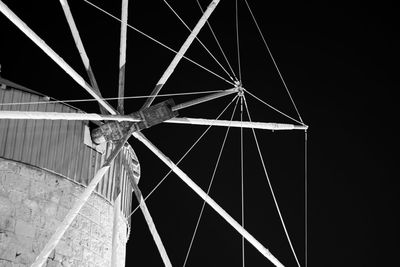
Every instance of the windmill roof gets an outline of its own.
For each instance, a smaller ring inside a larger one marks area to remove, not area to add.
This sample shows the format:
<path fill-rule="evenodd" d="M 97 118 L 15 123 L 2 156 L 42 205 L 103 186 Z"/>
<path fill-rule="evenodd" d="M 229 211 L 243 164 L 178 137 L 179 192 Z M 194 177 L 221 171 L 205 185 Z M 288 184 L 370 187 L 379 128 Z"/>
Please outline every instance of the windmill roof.
<path fill-rule="evenodd" d="M 0 86 L 2 89 L 11 88 L 25 92 L 37 95 L 48 99 L 49 100 L 54 100 L 63 104 L 69 107 L 78 111 L 79 112 L 85 112 L 81 110 L 80 109 L 69 104 L 49 96 L 19 84 L 4 78 L 0 76 Z M 5 88 L 2 87 L 6 86 L 5 87 Z"/>
<path fill-rule="evenodd" d="M 43 96 L 46 96 L 43 94 L 38 92 L 21 85 L 4 78 L 0 76 L 0 84 L 8 87 L 12 87 L 12 88 L 20 90 L 31 93 Z"/>
<path fill-rule="evenodd" d="M 104 163 L 111 152 L 114 146 L 111 142 L 106 144 L 104 151 L 99 151 L 90 144 L 85 137 L 90 136 L 90 129 L 85 121 L 15 120 L 0 120 L 0 158 L 17 161 L 48 170 L 58 174 L 83 186 L 87 186 L 93 176 Z M 80 110 L 63 102 L 51 101 L 49 97 L 21 85 L 0 77 L 0 104 L 9 104 L 0 106 L 0 110 L 64 112 L 80 112 Z M 132 168 L 135 178 L 139 179 L 140 173 L 140 164 L 131 146 L 127 146 L 120 152 L 120 160 L 115 160 L 95 192 L 112 202 L 121 190 L 126 201 L 122 210 L 127 217 L 131 210 L 131 195 L 132 191 L 127 170 L 122 171 L 119 164 L 126 163 Z M 27 101 L 33 103 L 26 106 Z"/>

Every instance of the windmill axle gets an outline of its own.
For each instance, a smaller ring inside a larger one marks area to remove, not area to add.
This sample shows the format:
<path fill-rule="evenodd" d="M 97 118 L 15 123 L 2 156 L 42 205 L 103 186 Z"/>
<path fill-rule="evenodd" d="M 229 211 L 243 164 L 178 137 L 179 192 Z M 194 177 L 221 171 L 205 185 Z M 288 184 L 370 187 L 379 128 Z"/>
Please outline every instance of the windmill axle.
<path fill-rule="evenodd" d="M 140 120 L 139 122 L 121 121 L 123 122 L 110 121 L 91 131 L 92 140 L 94 143 L 99 144 L 109 141 L 118 141 L 122 139 L 133 125 L 136 128 L 135 131 L 140 131 L 161 123 L 177 116 L 178 112 L 173 110 L 174 102 L 172 99 L 170 99 L 160 103 L 130 114 L 129 116 Z"/>

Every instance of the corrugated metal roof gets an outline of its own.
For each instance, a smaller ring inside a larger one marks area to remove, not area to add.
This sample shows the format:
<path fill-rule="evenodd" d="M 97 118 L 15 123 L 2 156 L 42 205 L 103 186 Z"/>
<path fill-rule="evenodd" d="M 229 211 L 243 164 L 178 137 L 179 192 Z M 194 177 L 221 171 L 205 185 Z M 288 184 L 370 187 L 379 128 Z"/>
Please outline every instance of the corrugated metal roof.
<path fill-rule="evenodd" d="M 113 149 L 113 144 L 107 143 L 106 151 L 102 154 L 84 143 L 84 132 L 88 122 L 81 121 L 33 120 L 0 120 L 0 157 L 22 162 L 53 171 L 83 185 L 87 185 Z M 128 173 L 122 166 L 121 162 L 128 162 L 139 180 L 140 172 L 140 166 L 137 158 L 132 148 L 128 146 L 123 149 L 97 187 L 95 191 L 113 203 L 120 189 L 123 199 L 123 212 L 128 215 L 131 209 L 132 188 L 128 180 Z M 0 110 L 47 111 L 76 113 L 82 111 L 60 102 L 55 102 L 29 91 L 6 87 L 8 89 L 0 89 Z M 33 103 L 22 105 L 16 104 L 26 102 Z M 4 105 L 4 103 L 15 103 L 11 105 Z M 44 101 L 46 103 L 34 103 Z"/>

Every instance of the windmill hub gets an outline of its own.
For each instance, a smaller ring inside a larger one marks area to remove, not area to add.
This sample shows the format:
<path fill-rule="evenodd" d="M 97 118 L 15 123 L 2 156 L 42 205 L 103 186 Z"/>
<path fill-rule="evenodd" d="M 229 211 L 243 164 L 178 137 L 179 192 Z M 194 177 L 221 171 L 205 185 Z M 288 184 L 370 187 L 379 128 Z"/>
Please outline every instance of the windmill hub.
<path fill-rule="evenodd" d="M 136 131 L 140 131 L 161 123 L 177 116 L 179 113 L 171 108 L 174 106 L 174 101 L 170 99 L 160 103 L 138 111 L 128 115 L 132 117 L 140 120 L 139 122 L 121 121 L 123 122 L 111 121 L 107 122 L 99 127 L 91 131 L 92 140 L 94 143 L 99 144 L 109 141 L 115 142 L 121 140 L 128 132 L 133 125 Z"/>
<path fill-rule="evenodd" d="M 241 85 L 237 87 L 238 92 L 238 96 L 241 97 L 245 96 L 244 95 L 244 90 L 242 86 Z"/>
<path fill-rule="evenodd" d="M 244 87 L 243 89 L 241 81 L 237 80 L 234 81 L 234 82 L 237 93 L 238 91 L 238 96 L 241 97 L 244 95 Z"/>

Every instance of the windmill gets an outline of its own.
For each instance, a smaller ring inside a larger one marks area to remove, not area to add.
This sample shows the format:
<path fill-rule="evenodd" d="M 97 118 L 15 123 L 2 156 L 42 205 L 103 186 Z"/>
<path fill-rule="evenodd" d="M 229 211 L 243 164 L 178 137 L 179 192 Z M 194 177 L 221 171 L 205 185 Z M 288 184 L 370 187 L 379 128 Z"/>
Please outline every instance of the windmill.
<path fill-rule="evenodd" d="M 68 1 L 60 1 L 89 78 L 90 85 L 25 24 L 2 2 L 0 6 L 2 13 L 9 19 L 35 43 L 70 76 L 99 102 L 101 114 L 85 113 L 39 112 L 1 111 L 0 119 L 25 120 L 69 120 L 96 121 L 100 122 L 92 132 L 92 139 L 97 147 L 111 142 L 115 144 L 113 150 L 82 193 L 37 257 L 32 266 L 42 266 L 67 230 L 104 175 L 109 169 L 112 163 L 131 135 L 144 144 L 174 172 L 198 195 L 264 256 L 277 266 L 283 266 L 268 250 L 237 222 L 206 193 L 198 186 L 171 160 L 145 137 L 141 131 L 163 122 L 171 123 L 209 125 L 257 129 L 276 130 L 307 130 L 307 126 L 300 120 L 299 124 L 270 123 L 243 121 L 214 120 L 179 117 L 177 112 L 182 109 L 227 95 L 236 94 L 245 107 L 245 94 L 249 92 L 242 85 L 240 79 L 232 80 L 233 88 L 216 92 L 206 96 L 176 105 L 173 101 L 167 101 L 152 105 L 155 99 L 193 41 L 220 1 L 211 1 L 198 22 L 189 35 L 157 83 L 153 91 L 139 110 L 124 116 L 124 89 L 127 18 L 127 1 L 123 1 L 122 11 L 119 84 L 118 96 L 119 100 L 117 110 L 112 107 L 101 95 L 93 72 L 67 2 Z M 135 179 L 131 178 L 130 182 L 153 236 L 165 266 L 171 266 L 169 258 L 155 227 Z M 134 178 L 134 173 L 129 176 Z M 129 166 L 124 167 L 129 170 Z"/>

